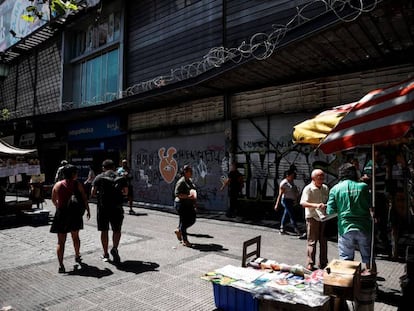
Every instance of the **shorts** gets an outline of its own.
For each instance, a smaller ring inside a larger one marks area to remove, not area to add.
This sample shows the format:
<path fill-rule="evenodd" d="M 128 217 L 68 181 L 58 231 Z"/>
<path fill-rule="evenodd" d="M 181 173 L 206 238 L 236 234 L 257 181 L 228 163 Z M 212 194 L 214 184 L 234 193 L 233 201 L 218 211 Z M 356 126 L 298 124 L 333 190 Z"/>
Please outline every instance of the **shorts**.
<path fill-rule="evenodd" d="M 371 251 L 371 236 L 369 233 L 365 233 L 358 230 L 354 230 L 348 232 L 343 235 L 338 237 L 338 247 L 339 255 L 340 259 L 345 260 L 354 260 L 354 255 L 357 244 L 361 255 L 362 261 L 364 264 L 370 263 Z"/>
<path fill-rule="evenodd" d="M 108 210 L 100 208 L 97 209 L 97 223 L 98 231 L 108 231 L 109 229 L 109 223 L 111 226 L 112 231 L 116 232 L 120 232 L 121 230 L 124 217 L 123 212 L 124 214 L 124 211 L 122 207 L 112 209 Z"/>

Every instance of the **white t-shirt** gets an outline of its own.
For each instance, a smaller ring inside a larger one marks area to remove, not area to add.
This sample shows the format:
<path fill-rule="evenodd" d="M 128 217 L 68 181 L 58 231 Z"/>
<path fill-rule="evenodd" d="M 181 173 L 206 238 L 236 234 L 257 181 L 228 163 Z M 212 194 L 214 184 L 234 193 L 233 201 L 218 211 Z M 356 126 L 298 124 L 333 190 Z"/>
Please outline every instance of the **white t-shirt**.
<path fill-rule="evenodd" d="M 325 203 L 326 205 L 329 195 L 329 187 L 324 184 L 322 184 L 321 188 L 319 188 L 312 182 L 306 186 L 303 190 L 300 202 L 301 206 L 304 202 L 315 203 Z M 314 219 L 319 221 L 321 220 L 315 208 L 305 208 L 305 218 L 314 218 Z"/>
<path fill-rule="evenodd" d="M 280 184 L 280 189 L 281 187 L 284 191 L 283 194 L 283 198 L 297 201 L 299 195 L 299 191 L 297 187 L 293 182 L 291 184 L 287 179 L 283 179 Z"/>

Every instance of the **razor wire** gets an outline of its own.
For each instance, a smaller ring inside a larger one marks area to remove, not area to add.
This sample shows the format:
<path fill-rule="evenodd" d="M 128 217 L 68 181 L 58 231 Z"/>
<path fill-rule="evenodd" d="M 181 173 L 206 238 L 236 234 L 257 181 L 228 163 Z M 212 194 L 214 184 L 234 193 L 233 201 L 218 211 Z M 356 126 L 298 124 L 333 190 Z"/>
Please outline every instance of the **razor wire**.
<path fill-rule="evenodd" d="M 362 0 L 313 0 L 300 6 L 295 7 L 296 13 L 285 25 L 272 25 L 272 30 L 269 34 L 261 32 L 253 34 L 248 41 L 244 41 L 237 47 L 232 47 L 228 48 L 223 46 L 213 47 L 203 56 L 201 60 L 170 69 L 169 74 L 161 75 L 151 79 L 137 83 L 123 90 L 116 93 L 111 93 L 95 97 L 91 100 L 82 102 L 79 107 L 102 104 L 110 100 L 114 100 L 139 94 L 164 87 L 164 86 L 192 78 L 196 77 L 208 71 L 222 66 L 227 63 L 232 62 L 236 64 L 248 59 L 253 59 L 262 61 L 272 56 L 288 32 L 319 16 L 332 11 L 340 21 L 347 22 L 355 21 L 361 14 L 373 11 L 381 0 L 366 1 Z M 62 103 L 62 109 L 72 109 L 77 105 L 72 102 Z M 319 9 L 319 15 L 315 16 L 307 16 L 316 10 L 314 9 Z"/>

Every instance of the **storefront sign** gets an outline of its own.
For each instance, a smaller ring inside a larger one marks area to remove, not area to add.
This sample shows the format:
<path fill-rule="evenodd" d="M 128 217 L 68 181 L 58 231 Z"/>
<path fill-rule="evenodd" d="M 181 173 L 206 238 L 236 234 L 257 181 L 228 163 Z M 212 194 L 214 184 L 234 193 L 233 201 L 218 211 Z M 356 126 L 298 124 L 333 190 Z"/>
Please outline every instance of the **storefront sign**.
<path fill-rule="evenodd" d="M 120 117 L 109 117 L 97 120 L 91 120 L 84 122 L 75 124 L 68 127 L 68 141 L 85 140 L 95 139 L 100 138 L 118 136 L 126 133 L 120 130 Z"/>

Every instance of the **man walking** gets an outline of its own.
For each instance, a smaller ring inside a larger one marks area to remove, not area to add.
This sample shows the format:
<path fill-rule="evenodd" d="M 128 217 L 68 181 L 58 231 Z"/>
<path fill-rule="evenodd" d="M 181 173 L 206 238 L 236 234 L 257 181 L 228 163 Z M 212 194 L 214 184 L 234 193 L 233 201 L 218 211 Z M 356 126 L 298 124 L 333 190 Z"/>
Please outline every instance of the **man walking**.
<path fill-rule="evenodd" d="M 55 176 L 55 180 L 54 178 L 55 183 L 64 179 L 63 170 L 68 163 L 68 161 L 64 160 L 63 159 L 60 163 L 60 165 L 57 170 Z"/>
<path fill-rule="evenodd" d="M 301 206 L 305 209 L 305 214 L 307 230 L 307 269 L 313 271 L 315 267 L 316 245 L 319 241 L 319 268 L 321 269 L 325 268 L 328 262 L 327 253 L 327 239 L 325 235 L 325 223 L 321 221 L 321 217 L 324 215 L 329 194 L 329 189 L 324 183 L 325 173 L 320 169 L 314 169 L 311 174 L 312 181 L 303 190 L 300 202 Z"/>
<path fill-rule="evenodd" d="M 108 261 L 109 257 L 108 251 L 109 237 L 108 239 L 109 223 L 113 232 L 112 238 L 113 246 L 110 252 L 113 257 L 113 261 L 116 263 L 120 263 L 120 257 L 118 252 L 118 248 L 121 236 L 121 229 L 124 217 L 123 202 L 123 193 L 126 193 L 127 189 L 127 180 L 123 177 L 118 177 L 114 170 L 116 169 L 113 161 L 109 159 L 102 162 L 102 166 L 103 172 L 96 177 L 92 185 L 92 196 L 97 196 L 97 221 L 98 231 L 101 231 L 101 241 L 104 252 L 102 256 L 103 261 Z"/>
<path fill-rule="evenodd" d="M 333 187 L 330 192 L 327 204 L 327 214 L 338 213 L 338 247 L 340 260 L 354 260 L 355 247 L 358 246 L 362 259 L 368 271 L 375 272 L 376 268 L 373 259 L 371 264 L 371 251 L 372 215 L 372 210 L 370 206 L 370 195 L 367 183 L 357 181 L 357 175 L 355 167 L 351 163 L 347 163 L 340 167 L 339 174 L 340 182 Z"/>
<path fill-rule="evenodd" d="M 220 190 L 223 190 L 228 185 L 228 192 L 230 201 L 229 206 L 226 212 L 226 216 L 230 218 L 235 217 L 237 212 L 237 208 L 238 198 L 243 188 L 244 183 L 243 176 L 237 169 L 237 163 L 233 162 L 231 165 L 231 169 L 228 175 L 228 177 L 224 182 Z"/>

